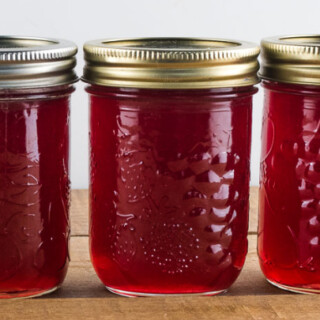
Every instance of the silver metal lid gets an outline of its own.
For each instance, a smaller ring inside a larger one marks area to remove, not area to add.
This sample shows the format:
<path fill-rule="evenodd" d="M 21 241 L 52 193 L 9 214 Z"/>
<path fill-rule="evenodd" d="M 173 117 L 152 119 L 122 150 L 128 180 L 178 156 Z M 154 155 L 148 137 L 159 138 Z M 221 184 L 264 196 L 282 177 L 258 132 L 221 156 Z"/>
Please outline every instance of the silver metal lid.
<path fill-rule="evenodd" d="M 65 40 L 19 36 L 0 36 L 0 88 L 6 88 L 11 89 L 44 87 L 69 84 L 76 82 L 78 78 L 75 73 L 74 69 L 76 62 L 75 56 L 77 52 L 77 47 L 74 43 Z"/>

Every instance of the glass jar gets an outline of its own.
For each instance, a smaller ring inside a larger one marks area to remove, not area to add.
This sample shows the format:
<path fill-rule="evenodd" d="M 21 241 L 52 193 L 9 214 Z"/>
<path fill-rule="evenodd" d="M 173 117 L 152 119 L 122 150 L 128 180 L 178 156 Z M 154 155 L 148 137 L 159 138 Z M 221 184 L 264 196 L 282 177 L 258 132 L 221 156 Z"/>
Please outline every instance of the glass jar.
<path fill-rule="evenodd" d="M 68 250 L 69 224 L 68 212 L 69 206 L 69 105 L 70 95 L 74 90 L 72 84 L 77 78 L 74 72 L 76 47 L 73 43 L 61 40 L 23 37 L 7 37 L 1 36 L 0 42 L 0 208 L 0 298 L 12 298 L 36 296 L 51 292 L 59 286 L 65 277 L 69 260 Z"/>
<path fill-rule="evenodd" d="M 252 44 L 220 40 L 180 39 L 174 38 L 163 39 L 155 38 L 112 41 L 103 40 L 86 43 L 84 48 L 86 61 L 84 80 L 90 84 L 87 88 L 90 98 L 90 143 L 91 147 L 90 214 L 90 246 L 92 263 L 100 279 L 110 291 L 127 296 L 139 296 L 169 294 L 196 294 L 213 295 L 227 290 L 238 276 L 244 263 L 247 249 L 248 210 L 252 96 L 255 92 L 258 48 Z"/>
<path fill-rule="evenodd" d="M 306 293 L 320 293 L 320 285 L 320 156 L 320 58 L 319 53 L 320 45 L 320 36 L 294 36 L 290 37 L 270 38 L 262 41 L 262 64 L 261 75 L 265 92 L 265 101 L 263 118 L 262 141 L 262 153 L 261 157 L 258 250 L 261 268 L 268 281 L 281 288 L 292 291 Z"/>

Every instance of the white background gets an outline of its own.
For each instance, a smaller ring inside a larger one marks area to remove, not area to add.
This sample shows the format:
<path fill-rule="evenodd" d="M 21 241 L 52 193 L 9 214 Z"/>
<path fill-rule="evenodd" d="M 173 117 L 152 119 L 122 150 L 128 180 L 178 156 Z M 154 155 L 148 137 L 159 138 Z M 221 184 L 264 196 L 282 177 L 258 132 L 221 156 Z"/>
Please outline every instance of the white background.
<path fill-rule="evenodd" d="M 39 0 L 11 0 L 1 3 L 0 31 L 2 34 L 44 36 L 72 40 L 79 46 L 77 73 L 81 76 L 83 66 L 82 43 L 87 40 L 101 38 L 166 36 L 218 37 L 252 41 L 258 43 L 262 37 L 285 34 L 320 33 L 320 0 L 314 0 L 297 1 L 291 0 L 160 0 L 57 0 L 53 1 Z M 71 179 L 73 188 L 87 188 L 88 184 L 88 101 L 83 84 L 79 83 L 72 99 Z M 261 88 L 254 100 L 251 184 L 258 185 L 261 118 L 263 98 Z"/>

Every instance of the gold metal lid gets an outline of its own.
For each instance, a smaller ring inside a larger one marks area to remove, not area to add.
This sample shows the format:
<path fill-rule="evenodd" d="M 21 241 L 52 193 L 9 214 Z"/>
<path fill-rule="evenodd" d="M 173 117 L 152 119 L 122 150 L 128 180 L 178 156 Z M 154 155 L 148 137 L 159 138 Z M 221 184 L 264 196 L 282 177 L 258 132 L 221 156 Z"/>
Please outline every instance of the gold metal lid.
<path fill-rule="evenodd" d="M 298 36 L 281 36 L 263 39 L 261 43 L 261 55 L 262 61 L 259 76 L 264 79 L 287 83 L 313 85 L 320 85 L 320 35 L 302 35 Z"/>
<path fill-rule="evenodd" d="M 15 88 L 30 88 L 51 86 L 69 84 L 77 81 L 78 79 L 74 71 L 76 63 L 75 56 L 77 52 L 77 48 L 75 44 L 71 42 L 63 40 L 20 36 L 0 36 L 0 89 L 6 88 L 10 89 Z"/>
<path fill-rule="evenodd" d="M 255 84 L 259 81 L 257 75 L 259 65 L 257 59 L 259 52 L 259 47 L 255 44 L 239 41 L 220 39 L 174 38 L 141 38 L 139 39 L 105 40 L 97 40 L 86 42 L 84 46 L 85 61 L 84 74 L 82 78 L 85 82 L 105 86 L 144 88 L 179 89 L 231 87 L 246 86 Z"/>

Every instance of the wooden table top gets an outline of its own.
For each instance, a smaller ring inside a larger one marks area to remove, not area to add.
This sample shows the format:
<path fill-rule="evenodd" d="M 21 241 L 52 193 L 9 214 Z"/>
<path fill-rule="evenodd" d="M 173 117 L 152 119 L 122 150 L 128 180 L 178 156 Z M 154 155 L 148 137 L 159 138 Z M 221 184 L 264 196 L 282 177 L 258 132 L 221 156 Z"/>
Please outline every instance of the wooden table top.
<path fill-rule="evenodd" d="M 188 296 L 141 298 L 126 298 L 109 293 L 100 282 L 93 269 L 90 262 L 88 247 L 88 211 L 87 190 L 73 190 L 72 195 L 71 222 L 72 229 L 71 244 L 71 261 L 67 277 L 62 287 L 52 294 L 37 298 L 21 300 L 0 300 L 0 320 L 23 319 L 43 320 L 56 319 L 106 319 L 129 320 L 175 319 L 179 320 L 200 319 L 232 319 L 236 320 L 245 319 L 280 319 L 297 320 L 320 319 L 319 295 L 306 295 L 290 293 L 276 288 L 267 283 L 260 270 L 256 253 L 257 205 L 257 187 L 251 187 L 251 193 L 250 223 L 249 230 L 249 250 L 244 268 L 238 279 L 227 293 L 211 297 L 192 297 Z"/>

